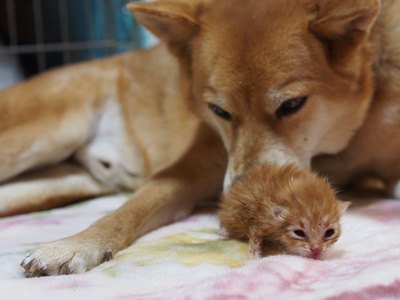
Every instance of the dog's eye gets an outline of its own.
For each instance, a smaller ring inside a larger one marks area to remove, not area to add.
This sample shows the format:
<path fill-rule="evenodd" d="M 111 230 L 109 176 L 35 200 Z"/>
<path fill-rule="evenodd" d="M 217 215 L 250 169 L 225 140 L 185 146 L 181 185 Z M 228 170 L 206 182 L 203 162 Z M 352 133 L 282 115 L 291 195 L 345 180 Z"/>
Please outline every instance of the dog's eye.
<path fill-rule="evenodd" d="M 226 111 L 217 105 L 216 105 L 212 103 L 208 103 L 208 105 L 209 109 L 215 113 L 216 115 L 225 120 L 230 121 L 232 120 L 232 118 L 231 114 Z"/>
<path fill-rule="evenodd" d="M 307 101 L 308 97 L 304 96 L 305 97 L 296 98 L 288 100 L 282 103 L 280 107 L 277 109 L 276 114 L 279 118 L 282 118 L 293 114 L 299 111 L 304 105 Z"/>
<path fill-rule="evenodd" d="M 327 230 L 326 230 L 325 234 L 325 238 L 329 238 L 333 236 L 335 234 L 335 230 L 333 229 L 329 229 Z"/>
<path fill-rule="evenodd" d="M 304 238 L 306 237 L 306 233 L 302 230 L 294 230 L 293 232 L 297 237 Z"/>

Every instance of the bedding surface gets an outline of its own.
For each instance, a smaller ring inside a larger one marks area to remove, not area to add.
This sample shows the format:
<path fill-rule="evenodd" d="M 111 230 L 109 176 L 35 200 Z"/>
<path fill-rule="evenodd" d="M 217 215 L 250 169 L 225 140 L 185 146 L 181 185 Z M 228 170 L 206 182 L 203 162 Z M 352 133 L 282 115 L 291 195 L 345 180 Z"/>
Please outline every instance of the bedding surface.
<path fill-rule="evenodd" d="M 97 199 L 54 210 L 0 219 L 0 299 L 192 299 L 353 299 L 400 299 L 400 200 L 382 199 L 370 201 L 353 201 L 353 205 L 342 219 L 343 235 L 324 260 L 316 260 L 286 255 L 272 256 L 257 260 L 248 258 L 248 245 L 242 242 L 220 239 L 218 221 L 214 209 L 207 207 L 201 209 L 195 214 L 180 222 L 163 227 L 143 237 L 130 247 L 120 252 L 114 259 L 95 268 L 85 274 L 36 278 L 24 278 L 20 262 L 28 252 L 39 244 L 71 235 L 84 229 L 97 219 L 121 205 L 128 197 L 124 195 Z"/>

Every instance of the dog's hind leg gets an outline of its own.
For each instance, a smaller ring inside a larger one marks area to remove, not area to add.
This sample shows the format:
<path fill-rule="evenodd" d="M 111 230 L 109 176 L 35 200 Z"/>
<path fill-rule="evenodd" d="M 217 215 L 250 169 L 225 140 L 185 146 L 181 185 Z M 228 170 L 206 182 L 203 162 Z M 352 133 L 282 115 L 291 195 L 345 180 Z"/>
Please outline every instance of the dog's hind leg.
<path fill-rule="evenodd" d="M 0 217 L 29 212 L 53 208 L 79 201 L 88 198 L 108 194 L 112 192 L 110 189 L 95 179 L 84 169 L 78 165 L 66 163 L 62 163 L 43 169 L 34 171 L 18 176 L 2 185 L 0 185 Z"/>
<path fill-rule="evenodd" d="M 72 111 L 62 116 L 53 115 L 46 117 L 37 116 L 31 120 L 21 120 L 21 123 L 5 129 L 0 127 L 0 182 L 6 180 L 31 169 L 59 162 L 67 158 L 81 145 L 85 142 L 89 135 L 89 125 L 85 116 L 80 116 Z"/>
<path fill-rule="evenodd" d="M 84 83 L 91 80 L 82 76 L 77 72 L 76 78 L 63 78 L 72 72 L 72 67 L 69 73 L 65 70 L 53 71 L 7 89 L 0 92 L 0 183 L 31 169 L 60 162 L 64 160 L 90 139 L 94 124 L 96 120 L 96 111 L 99 107 L 101 96 L 92 91 L 84 84 L 78 84 L 79 80 Z"/>

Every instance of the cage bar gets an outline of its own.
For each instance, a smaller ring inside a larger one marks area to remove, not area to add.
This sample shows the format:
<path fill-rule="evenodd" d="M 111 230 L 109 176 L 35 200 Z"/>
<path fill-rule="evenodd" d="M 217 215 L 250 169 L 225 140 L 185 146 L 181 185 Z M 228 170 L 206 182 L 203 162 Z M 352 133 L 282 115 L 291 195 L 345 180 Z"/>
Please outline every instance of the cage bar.
<path fill-rule="evenodd" d="M 27 76 L 43 71 L 48 68 L 79 61 L 86 59 L 92 59 L 115 53 L 120 51 L 133 49 L 135 45 L 145 45 L 140 42 L 142 35 L 137 25 L 131 24 L 133 20 L 127 17 L 120 12 L 130 0 L 25 0 L 26 5 L 21 6 L 19 0 L 4 0 L 6 11 L 0 11 L 0 18 L 4 18 L 7 27 L 0 33 L 7 45 L 0 45 L 0 56 L 13 56 L 21 61 L 21 68 L 28 69 Z M 27 6 L 33 5 L 31 10 L 20 10 Z M 33 29 L 24 32 L 24 28 Z"/>
<path fill-rule="evenodd" d="M 17 34 L 16 15 L 14 0 L 7 0 L 6 4 L 7 12 L 8 29 L 9 33 L 9 37 L 10 45 L 15 45 L 18 43 Z"/>
<path fill-rule="evenodd" d="M 42 12 L 42 5 L 41 0 L 33 0 L 34 16 L 35 35 L 37 47 L 44 42 L 44 33 L 43 29 Z M 45 70 L 46 68 L 46 59 L 44 53 L 41 51 L 37 51 L 37 61 L 39 69 L 40 72 Z"/>

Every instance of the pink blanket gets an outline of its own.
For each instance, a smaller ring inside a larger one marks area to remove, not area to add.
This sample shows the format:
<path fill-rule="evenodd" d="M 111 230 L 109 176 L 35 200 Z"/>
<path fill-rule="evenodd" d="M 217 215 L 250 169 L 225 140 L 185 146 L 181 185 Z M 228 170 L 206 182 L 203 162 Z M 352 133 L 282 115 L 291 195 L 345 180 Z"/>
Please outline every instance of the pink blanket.
<path fill-rule="evenodd" d="M 85 274 L 27 279 L 23 278 L 23 271 L 19 264 L 27 252 L 38 244 L 70 235 L 83 229 L 95 220 L 120 205 L 127 197 L 121 196 L 97 199 L 80 204 L 50 211 L 0 219 L 0 299 L 200 299 L 356 299 L 400 299 L 400 200 L 379 200 L 366 203 L 356 203 L 342 220 L 343 235 L 325 260 L 319 261 L 293 256 L 273 256 L 251 261 L 247 256 L 248 249 L 246 244 L 235 241 L 220 240 L 218 236 L 218 221 L 214 212 L 201 212 L 182 221 L 162 228 L 147 235 L 126 250 L 122 251 L 111 261 L 103 264 Z"/>

